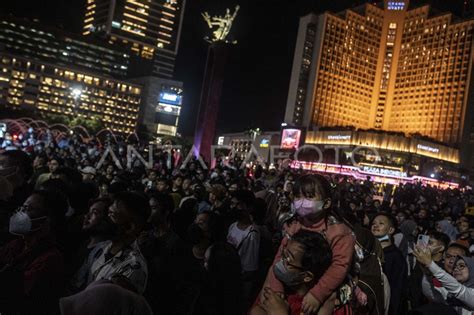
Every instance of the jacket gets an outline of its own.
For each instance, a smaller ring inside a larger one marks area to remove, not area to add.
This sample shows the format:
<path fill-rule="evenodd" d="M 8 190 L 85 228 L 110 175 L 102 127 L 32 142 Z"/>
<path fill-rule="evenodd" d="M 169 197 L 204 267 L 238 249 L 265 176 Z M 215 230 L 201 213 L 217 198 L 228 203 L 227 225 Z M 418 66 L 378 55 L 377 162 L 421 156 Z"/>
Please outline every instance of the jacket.
<path fill-rule="evenodd" d="M 428 267 L 428 269 L 441 284 L 442 288 L 435 288 L 431 281 L 429 281 L 428 277 L 424 276 L 422 284 L 424 293 L 431 299 L 436 302 L 442 302 L 444 305 L 448 296 L 452 296 L 460 301 L 464 303 L 464 307 L 458 311 L 461 314 L 471 314 L 471 311 L 474 310 L 474 288 L 467 287 L 459 282 L 440 267 L 433 261 Z M 471 267 L 469 271 L 471 272 Z"/>
<path fill-rule="evenodd" d="M 400 250 L 393 244 L 384 248 L 384 261 L 383 270 L 390 284 L 391 293 L 389 314 L 404 314 L 406 311 L 406 305 L 408 278 L 408 268 L 407 263 Z"/>
<path fill-rule="evenodd" d="M 304 226 L 298 222 L 294 222 L 287 231 L 288 235 L 292 235 L 301 229 L 321 233 L 325 236 L 331 247 L 332 251 L 332 262 L 330 266 L 316 284 L 309 292 L 322 304 L 326 301 L 329 296 L 338 289 L 345 279 L 351 265 L 355 243 L 355 237 L 351 229 L 346 225 L 336 220 L 333 216 L 329 216 L 327 219 L 323 219 L 315 223 L 311 226 Z M 283 285 L 274 275 L 272 266 L 269 270 L 266 282 L 270 288 L 277 292 L 284 292 Z M 288 238 L 284 237 L 281 243 L 280 248 L 275 257 L 273 265 L 281 259 L 281 249 L 288 243 Z"/>
<path fill-rule="evenodd" d="M 94 261 L 91 266 L 90 275 L 90 281 L 105 280 L 110 280 L 115 275 L 120 275 L 128 278 L 140 295 L 145 291 L 148 274 L 148 271 L 146 262 L 139 248 L 137 241 L 134 242 L 120 251 L 112 257 L 107 259 L 106 255 L 109 251 L 112 245 L 112 242 L 106 243 L 102 250 L 98 251 L 94 257 Z"/>

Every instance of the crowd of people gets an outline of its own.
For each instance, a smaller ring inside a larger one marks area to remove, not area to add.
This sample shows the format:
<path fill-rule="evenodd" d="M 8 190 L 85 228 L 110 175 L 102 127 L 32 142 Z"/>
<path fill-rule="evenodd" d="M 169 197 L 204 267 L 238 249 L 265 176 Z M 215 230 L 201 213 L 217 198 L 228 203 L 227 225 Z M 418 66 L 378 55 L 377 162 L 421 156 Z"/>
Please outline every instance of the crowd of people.
<path fill-rule="evenodd" d="M 0 140 L 0 314 L 11 314 L 293 314 L 473 314 L 474 308 L 474 220 L 470 208 L 474 193 L 469 189 L 439 189 L 418 183 L 382 186 L 367 179 L 362 181 L 345 176 L 309 173 L 296 169 L 264 168 L 260 166 L 241 168 L 240 161 L 217 162 L 214 168 L 209 170 L 195 160 L 180 165 L 180 159 L 165 150 L 154 150 L 152 167 L 145 167 L 136 154 L 127 156 L 126 143 L 120 142 L 108 145 L 114 153 L 103 159 L 106 147 L 94 139 L 84 141 L 74 136 L 55 141 L 49 132 L 39 136 L 30 131 L 15 142 Z M 134 149 L 145 156 L 145 147 L 135 143 Z"/>

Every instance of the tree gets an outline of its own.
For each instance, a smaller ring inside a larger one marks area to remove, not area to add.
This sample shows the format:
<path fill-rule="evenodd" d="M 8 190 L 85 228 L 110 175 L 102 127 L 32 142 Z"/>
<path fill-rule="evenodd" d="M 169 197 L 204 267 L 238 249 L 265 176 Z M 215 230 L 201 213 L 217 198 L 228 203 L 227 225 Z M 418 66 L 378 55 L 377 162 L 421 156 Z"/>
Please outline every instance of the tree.
<path fill-rule="evenodd" d="M 41 119 L 42 119 L 50 125 L 57 124 L 63 124 L 69 126 L 70 126 L 71 120 L 70 116 L 62 115 L 47 113 L 42 113 L 41 115 Z"/>
<path fill-rule="evenodd" d="M 99 131 L 104 128 L 104 126 L 101 120 L 97 119 L 96 117 L 92 117 L 89 119 L 78 117 L 74 117 L 70 122 L 68 126 L 72 128 L 76 126 L 82 126 L 88 130 L 90 134 L 95 134 Z"/>

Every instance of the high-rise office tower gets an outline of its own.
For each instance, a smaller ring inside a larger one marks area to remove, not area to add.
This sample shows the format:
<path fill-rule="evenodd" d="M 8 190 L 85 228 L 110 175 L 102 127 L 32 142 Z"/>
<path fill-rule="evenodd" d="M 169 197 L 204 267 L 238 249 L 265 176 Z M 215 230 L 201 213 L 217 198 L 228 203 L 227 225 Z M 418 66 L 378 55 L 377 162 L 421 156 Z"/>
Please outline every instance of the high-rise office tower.
<path fill-rule="evenodd" d="M 386 1 L 379 5 L 369 4 L 339 13 L 328 13 L 306 16 L 301 18 L 285 119 L 286 123 L 312 129 L 320 127 L 354 127 L 358 129 L 374 129 L 382 131 L 402 132 L 406 135 L 419 134 L 455 146 L 469 139 L 471 124 L 472 95 L 474 90 L 470 88 L 473 53 L 472 49 L 474 20 L 456 20 L 450 12 L 432 16 L 429 4 L 415 8 L 409 8 L 409 1 Z"/>
<path fill-rule="evenodd" d="M 145 66 L 136 73 L 136 75 L 152 75 L 165 78 L 173 78 L 175 60 L 179 46 L 179 42 L 185 5 L 185 0 L 88 0 L 84 18 L 83 35 L 105 35 L 109 42 L 127 46 L 133 54 L 140 57 L 138 64 Z"/>
<path fill-rule="evenodd" d="M 0 108 L 30 112 L 35 112 L 41 115 L 52 115 L 84 118 L 101 121 L 103 126 L 118 134 L 127 135 L 136 131 L 142 99 L 142 85 L 125 80 L 129 64 L 129 54 L 111 45 L 59 30 L 45 27 L 38 23 L 9 17 L 0 19 Z"/>
<path fill-rule="evenodd" d="M 59 66 L 63 66 L 72 70 L 83 70 L 120 79 L 126 78 L 128 74 L 130 62 L 130 53 L 109 44 L 92 39 L 86 39 L 79 35 L 66 32 L 62 30 L 46 27 L 37 22 L 21 19 L 9 17 L 2 17 L 0 20 L 0 52 L 5 52 L 26 58 L 31 58 Z"/>

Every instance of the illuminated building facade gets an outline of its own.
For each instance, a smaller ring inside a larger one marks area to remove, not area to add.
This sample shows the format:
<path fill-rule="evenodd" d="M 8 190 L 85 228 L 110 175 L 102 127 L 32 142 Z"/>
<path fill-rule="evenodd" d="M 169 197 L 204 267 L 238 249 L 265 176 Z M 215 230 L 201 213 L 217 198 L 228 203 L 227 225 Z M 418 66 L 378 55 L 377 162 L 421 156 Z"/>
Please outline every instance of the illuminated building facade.
<path fill-rule="evenodd" d="M 144 73 L 144 75 L 153 75 L 165 78 L 173 78 L 175 60 L 178 49 L 185 4 L 185 0 L 87 0 L 83 29 L 83 35 L 105 35 L 109 42 L 126 46 L 136 56 L 140 57 L 139 61 L 149 63 L 153 67 L 148 67 L 153 73 Z"/>
<path fill-rule="evenodd" d="M 408 133 L 419 133 L 439 141 L 454 143 L 460 142 L 465 124 L 464 118 L 467 107 L 469 72 L 471 58 L 472 29 L 474 24 L 471 20 L 453 23 L 451 13 L 435 17 L 429 17 L 429 5 L 408 11 L 408 1 L 386 1 L 384 8 L 368 4 L 357 12 L 350 10 L 338 15 L 327 14 L 306 17 L 305 38 L 303 51 L 300 65 L 296 82 L 301 82 L 296 89 L 292 87 L 289 92 L 297 91 L 289 100 L 285 122 L 306 126 L 351 126 L 363 129 L 376 129 Z"/>
<path fill-rule="evenodd" d="M 77 69 L 85 70 L 112 76 L 116 78 L 123 78 L 127 77 L 130 61 L 130 56 L 128 52 L 124 52 L 106 43 L 98 42 L 91 39 L 86 40 L 81 36 L 45 27 L 39 23 L 7 17 L 5 18 L 0 18 L 0 52 L 5 52 L 16 55 L 58 65 L 72 69 Z"/>
<path fill-rule="evenodd" d="M 281 157 L 279 147 L 280 132 L 276 131 L 271 131 L 263 132 L 253 137 L 247 132 L 221 134 L 217 138 L 217 146 L 222 146 L 216 148 L 216 154 L 220 152 L 219 150 L 224 151 L 229 158 L 236 157 L 242 160 L 246 160 L 248 162 L 258 160 L 267 164 L 275 164 Z"/>
<path fill-rule="evenodd" d="M 131 80 L 134 82 L 143 86 L 141 111 L 140 112 L 139 119 L 142 124 L 147 130 L 148 134 L 151 134 L 157 137 L 162 136 L 176 136 L 179 120 L 181 113 L 183 101 L 183 91 L 182 82 L 153 77 L 144 77 Z"/>
<path fill-rule="evenodd" d="M 450 12 L 433 16 L 429 5 L 413 8 L 409 6 L 409 1 L 386 1 L 379 5 L 369 4 L 335 14 L 309 15 L 301 19 L 285 118 L 287 124 L 305 127 L 311 130 L 327 127 L 351 127 L 364 130 L 371 129 L 389 132 L 399 132 L 407 137 L 416 134 L 460 148 L 462 143 L 468 143 L 471 130 L 472 110 L 469 104 L 473 102 L 471 85 L 472 49 L 474 20 L 458 20 Z"/>
<path fill-rule="evenodd" d="M 0 52 L 0 108 L 20 109 L 38 111 L 51 114 L 79 117 L 100 120 L 105 127 L 117 133 L 127 135 L 135 132 L 140 106 L 142 87 L 139 85 L 114 79 L 83 71 L 77 71 L 44 62 Z"/>

